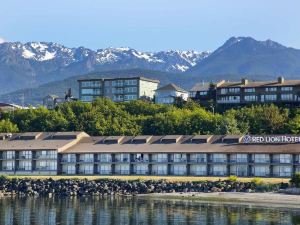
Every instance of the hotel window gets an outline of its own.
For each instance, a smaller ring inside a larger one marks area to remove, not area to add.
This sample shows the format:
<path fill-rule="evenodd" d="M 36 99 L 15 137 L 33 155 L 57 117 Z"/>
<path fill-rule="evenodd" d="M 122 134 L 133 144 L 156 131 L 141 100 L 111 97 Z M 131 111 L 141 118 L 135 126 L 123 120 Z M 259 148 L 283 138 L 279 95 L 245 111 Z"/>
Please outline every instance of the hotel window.
<path fill-rule="evenodd" d="M 168 173 L 168 165 L 153 165 L 152 168 L 152 174 L 155 175 L 167 175 Z"/>
<path fill-rule="evenodd" d="M 168 155 L 166 154 L 154 154 L 153 157 L 152 161 L 153 160 L 155 162 L 168 162 Z"/>
<path fill-rule="evenodd" d="M 265 91 L 269 92 L 273 92 L 277 91 L 277 87 L 267 87 L 266 86 Z"/>
<path fill-rule="evenodd" d="M 112 91 L 113 94 L 123 94 L 124 92 L 123 88 L 113 88 Z"/>
<path fill-rule="evenodd" d="M 246 165 L 234 165 L 230 167 L 230 173 L 231 175 L 242 176 L 247 176 L 248 174 L 248 166 Z"/>
<path fill-rule="evenodd" d="M 269 176 L 270 172 L 270 167 L 268 166 L 253 166 L 252 171 L 254 172 L 252 172 L 254 176 L 260 176 L 264 177 L 265 176 Z"/>
<path fill-rule="evenodd" d="M 134 161 L 137 162 L 148 162 L 149 160 L 149 155 L 148 154 L 144 154 L 140 153 L 142 154 L 135 154 Z"/>
<path fill-rule="evenodd" d="M 203 163 L 207 162 L 206 161 L 206 154 L 191 154 L 190 157 L 190 162 Z"/>
<path fill-rule="evenodd" d="M 255 92 L 255 88 L 246 88 L 245 87 L 244 92 L 248 93 L 252 93 Z"/>
<path fill-rule="evenodd" d="M 293 100 L 293 94 L 281 94 L 281 100 Z"/>
<path fill-rule="evenodd" d="M 232 162 L 243 163 L 247 163 L 248 161 L 248 155 L 246 154 L 233 154 L 231 155 L 230 156 L 230 161 Z"/>
<path fill-rule="evenodd" d="M 277 95 L 265 95 L 265 100 L 268 101 L 273 101 L 277 100 Z"/>
<path fill-rule="evenodd" d="M 62 162 L 74 162 L 75 164 L 76 160 L 76 155 L 74 154 L 64 154 L 62 157 Z"/>
<path fill-rule="evenodd" d="M 223 163 L 227 162 L 227 155 L 225 154 L 213 154 L 212 157 L 212 161 L 218 163 Z"/>
<path fill-rule="evenodd" d="M 273 162 L 276 163 L 292 163 L 292 155 L 290 154 L 274 154 L 273 157 Z"/>
<path fill-rule="evenodd" d="M 148 174 L 148 165 L 142 164 L 135 164 L 133 168 L 134 173 L 137 174 L 141 175 Z"/>
<path fill-rule="evenodd" d="M 172 165 L 171 167 L 171 171 L 173 175 L 186 175 L 187 169 L 186 165 Z"/>
<path fill-rule="evenodd" d="M 116 154 L 115 156 L 116 162 L 130 162 L 130 154 L 124 154 L 126 153 L 122 154 Z"/>
<path fill-rule="evenodd" d="M 193 175 L 207 175 L 207 166 L 205 165 L 190 165 L 190 174 Z"/>
<path fill-rule="evenodd" d="M 3 159 L 15 159 L 15 151 L 4 151 L 3 154 Z"/>
<path fill-rule="evenodd" d="M 94 155 L 92 154 L 81 154 L 80 157 L 80 161 L 85 162 L 94 162 Z"/>
<path fill-rule="evenodd" d="M 221 90 L 221 94 L 226 94 L 227 93 L 227 89 L 226 88 L 222 88 Z"/>
<path fill-rule="evenodd" d="M 208 92 L 206 91 L 200 91 L 199 94 L 200 96 L 204 96 L 208 94 Z"/>
<path fill-rule="evenodd" d="M 32 157 L 32 152 L 30 151 L 21 151 L 19 154 L 19 158 L 22 159 L 31 159 Z"/>
<path fill-rule="evenodd" d="M 15 166 L 15 162 L 13 161 L 3 161 L 2 166 L 2 170 L 7 171 L 9 171 L 14 170 Z"/>
<path fill-rule="evenodd" d="M 76 174 L 76 169 L 75 165 L 63 165 L 62 168 L 62 172 L 65 174 Z"/>
<path fill-rule="evenodd" d="M 173 161 L 176 162 L 186 162 L 186 154 L 173 154 Z"/>
<path fill-rule="evenodd" d="M 102 162 L 112 162 L 112 155 L 110 154 L 99 154 L 98 157 L 99 157 L 99 161 Z"/>
<path fill-rule="evenodd" d="M 121 175 L 126 174 L 130 174 L 130 165 L 128 164 L 116 164 L 115 167 L 115 173 L 118 174 L 123 174 Z"/>
<path fill-rule="evenodd" d="M 274 166 L 273 169 L 273 175 L 279 177 L 291 177 L 292 173 L 292 166 Z"/>
<path fill-rule="evenodd" d="M 281 87 L 281 91 L 292 91 L 293 89 L 293 87 L 289 86 L 284 86 L 286 87 Z"/>
<path fill-rule="evenodd" d="M 254 95 L 246 95 L 245 97 L 244 95 L 244 100 L 247 101 L 256 101 L 257 97 Z"/>
<path fill-rule="evenodd" d="M 270 161 L 270 155 L 268 154 L 254 154 L 254 162 L 257 163 L 269 163 Z"/>
<path fill-rule="evenodd" d="M 236 93 L 240 92 L 240 88 L 230 88 L 229 87 L 228 92 L 232 93 Z"/>
<path fill-rule="evenodd" d="M 19 162 L 19 166 L 18 170 L 31 171 L 32 169 L 32 162 L 30 161 L 21 161 Z"/>
<path fill-rule="evenodd" d="M 125 80 L 125 82 L 124 82 L 126 86 L 133 85 L 137 85 L 137 80 L 135 79 L 131 80 Z"/>
<path fill-rule="evenodd" d="M 84 95 L 99 95 L 100 93 L 100 89 L 81 89 L 81 94 Z"/>
<path fill-rule="evenodd" d="M 57 152 L 55 151 L 49 151 L 43 150 L 45 151 L 39 151 L 36 153 L 36 157 L 39 158 L 55 159 L 57 159 Z"/>
<path fill-rule="evenodd" d="M 217 176 L 222 176 L 227 175 L 227 166 L 225 165 L 212 165 L 211 170 L 212 168 L 212 175 Z"/>
<path fill-rule="evenodd" d="M 47 170 L 47 171 L 49 170 L 54 171 L 52 170 L 57 170 L 57 162 L 55 161 L 37 161 L 36 166 L 36 170 Z"/>
<path fill-rule="evenodd" d="M 111 166 L 112 165 L 99 165 L 98 170 L 99 173 L 102 174 L 111 174 L 112 171 Z"/>
<path fill-rule="evenodd" d="M 94 165 L 90 164 L 88 165 L 80 165 L 79 169 L 79 173 L 84 174 L 93 174 L 94 172 Z"/>

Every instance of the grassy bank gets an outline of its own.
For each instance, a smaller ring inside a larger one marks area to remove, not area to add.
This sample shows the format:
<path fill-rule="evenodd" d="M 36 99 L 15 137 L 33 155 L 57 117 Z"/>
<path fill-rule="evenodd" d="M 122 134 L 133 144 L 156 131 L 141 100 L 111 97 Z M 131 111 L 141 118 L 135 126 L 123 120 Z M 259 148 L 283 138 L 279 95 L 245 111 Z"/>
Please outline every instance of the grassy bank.
<path fill-rule="evenodd" d="M 90 180 L 103 179 L 107 179 L 128 180 L 161 180 L 163 179 L 172 182 L 182 182 L 195 181 L 193 182 L 200 181 L 209 181 L 226 180 L 229 178 L 227 177 L 197 177 L 175 176 L 29 176 L 21 176 L 17 175 L 15 176 L 8 176 L 6 177 L 10 179 L 15 178 L 23 178 L 40 179 L 44 179 L 51 178 L 55 180 L 62 179 L 86 179 Z M 290 179 L 288 178 L 258 178 L 260 179 L 265 183 L 269 183 L 271 184 L 285 182 L 283 183 L 288 183 Z M 237 181 L 244 182 L 248 182 L 253 181 L 253 177 L 249 178 L 237 178 Z"/>

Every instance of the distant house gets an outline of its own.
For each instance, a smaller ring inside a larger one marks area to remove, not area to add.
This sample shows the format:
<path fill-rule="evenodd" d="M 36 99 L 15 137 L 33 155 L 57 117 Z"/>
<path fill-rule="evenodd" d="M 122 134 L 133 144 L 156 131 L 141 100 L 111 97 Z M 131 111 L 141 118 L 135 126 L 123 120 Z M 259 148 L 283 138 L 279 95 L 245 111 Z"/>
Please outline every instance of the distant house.
<path fill-rule="evenodd" d="M 177 98 L 180 98 L 186 101 L 188 97 L 188 92 L 183 89 L 172 83 L 171 83 L 167 85 L 159 88 L 155 91 L 155 103 L 160 104 L 173 104 Z"/>
<path fill-rule="evenodd" d="M 20 106 L 20 105 L 13 104 L 7 103 L 1 103 L 0 101 L 0 111 L 7 112 L 13 111 L 19 109 L 28 109 L 28 108 Z"/>
<path fill-rule="evenodd" d="M 56 95 L 47 95 L 47 96 L 43 98 L 43 106 L 48 109 L 53 109 L 58 105 L 65 102 L 76 101 L 77 99 L 72 96 L 71 89 L 69 89 L 66 93 L 65 97 L 60 97 Z"/>

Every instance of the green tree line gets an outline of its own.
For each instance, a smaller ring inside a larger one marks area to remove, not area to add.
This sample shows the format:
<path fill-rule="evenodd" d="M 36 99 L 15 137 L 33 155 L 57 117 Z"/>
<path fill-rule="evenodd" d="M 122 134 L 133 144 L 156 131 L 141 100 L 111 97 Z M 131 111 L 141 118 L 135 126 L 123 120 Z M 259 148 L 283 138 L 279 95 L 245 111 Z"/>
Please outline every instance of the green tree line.
<path fill-rule="evenodd" d="M 297 134 L 300 132 L 300 110 L 296 109 L 291 110 L 284 108 L 280 108 L 274 105 L 259 105 L 228 110 L 221 114 L 212 112 L 191 101 L 184 103 L 180 102 L 174 105 L 161 105 L 139 100 L 123 103 L 115 103 L 108 99 L 100 98 L 91 103 L 84 103 L 79 101 L 66 103 L 57 106 L 55 110 L 49 110 L 43 107 L 21 110 L 17 110 L 13 112 L 0 112 L 0 132 L 53 131 L 84 131 L 92 135 L 130 135 L 151 134 L 155 135 L 174 134 L 282 134 L 286 133 Z"/>

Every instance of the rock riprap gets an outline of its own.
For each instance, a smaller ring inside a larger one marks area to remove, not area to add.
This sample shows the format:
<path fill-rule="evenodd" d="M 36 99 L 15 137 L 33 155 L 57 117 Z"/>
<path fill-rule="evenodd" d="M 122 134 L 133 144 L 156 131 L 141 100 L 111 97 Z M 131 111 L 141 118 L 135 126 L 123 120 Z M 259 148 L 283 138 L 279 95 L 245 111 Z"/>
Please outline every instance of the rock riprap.
<path fill-rule="evenodd" d="M 239 192 L 276 191 L 287 188 L 288 184 L 285 183 L 268 185 L 258 185 L 253 182 L 242 182 L 226 180 L 212 181 L 186 182 L 174 182 L 163 180 L 131 180 L 101 179 L 97 180 L 79 179 L 62 179 L 56 180 L 51 178 L 47 179 L 11 178 L 13 179 L 4 178 L 0 178 L 0 196 L 50 196 L 86 196 L 109 195 L 130 195 L 154 193 L 192 192 Z"/>

